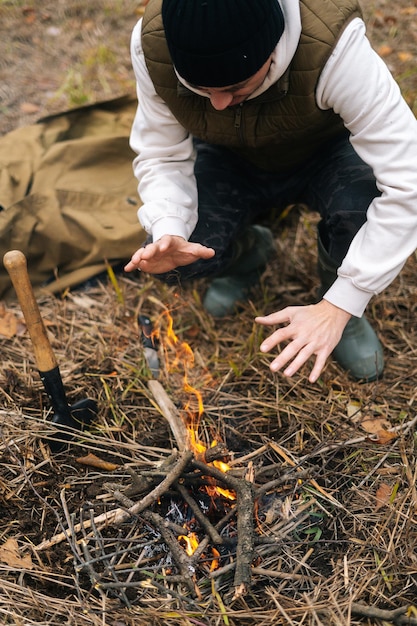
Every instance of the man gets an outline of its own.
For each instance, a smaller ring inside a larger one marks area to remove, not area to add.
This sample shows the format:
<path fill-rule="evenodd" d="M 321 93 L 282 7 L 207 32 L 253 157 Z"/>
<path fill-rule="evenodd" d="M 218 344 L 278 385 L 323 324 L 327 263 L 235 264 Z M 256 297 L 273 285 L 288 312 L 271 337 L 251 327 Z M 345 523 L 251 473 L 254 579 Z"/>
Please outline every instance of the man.
<path fill-rule="evenodd" d="M 132 59 L 137 81 L 138 109 L 131 135 L 131 146 L 138 155 L 133 164 L 143 205 L 137 215 L 149 235 L 147 245 L 134 253 L 125 271 L 143 270 L 168 281 L 214 275 L 204 299 L 204 307 L 216 317 L 231 314 L 257 281 L 274 249 L 271 231 L 255 222 L 268 220 L 270 209 L 301 201 L 321 215 L 318 231 L 320 301 L 309 306 L 295 306 L 255 319 L 260 324 L 279 327 L 259 347 L 264 353 L 285 344 L 269 367 L 290 377 L 312 357 L 316 357 L 308 380 L 316 382 L 330 353 L 355 379 L 376 380 L 384 369 L 381 343 L 363 313 L 372 295 L 381 292 L 397 276 L 417 243 L 417 123 L 384 63 L 370 47 L 357 0 L 149 0 L 143 20 L 135 27 L 132 38 Z"/>

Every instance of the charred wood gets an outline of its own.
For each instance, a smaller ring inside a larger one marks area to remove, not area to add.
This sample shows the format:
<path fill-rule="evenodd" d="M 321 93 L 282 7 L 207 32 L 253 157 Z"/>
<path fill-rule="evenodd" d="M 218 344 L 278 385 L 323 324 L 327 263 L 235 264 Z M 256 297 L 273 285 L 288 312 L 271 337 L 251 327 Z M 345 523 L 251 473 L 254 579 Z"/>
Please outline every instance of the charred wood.
<path fill-rule="evenodd" d="M 223 473 L 219 470 L 211 466 L 205 467 L 200 461 L 194 460 L 193 465 L 202 471 L 222 482 L 230 489 L 234 490 L 237 495 L 236 511 L 237 513 L 237 534 L 236 567 L 234 581 L 235 591 L 235 595 L 240 595 L 246 592 L 250 585 L 252 576 L 251 571 L 252 562 L 254 557 L 254 496 L 253 485 L 245 479 L 238 479 Z"/>
<path fill-rule="evenodd" d="M 214 526 L 210 522 L 206 516 L 201 510 L 198 504 L 192 497 L 184 486 L 176 482 L 175 487 L 178 491 L 178 492 L 191 509 L 197 520 L 209 536 L 213 543 L 217 544 L 221 544 L 223 542 L 222 538 Z"/>

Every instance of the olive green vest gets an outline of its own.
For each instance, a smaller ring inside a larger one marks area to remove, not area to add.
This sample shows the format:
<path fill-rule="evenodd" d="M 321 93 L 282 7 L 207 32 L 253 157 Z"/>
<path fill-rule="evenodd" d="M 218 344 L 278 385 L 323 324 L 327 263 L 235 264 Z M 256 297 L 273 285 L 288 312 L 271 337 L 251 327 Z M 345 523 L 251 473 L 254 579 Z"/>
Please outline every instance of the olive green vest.
<path fill-rule="evenodd" d="M 314 93 L 322 70 L 344 28 L 353 17 L 362 16 L 357 0 L 300 0 L 302 31 L 298 47 L 287 71 L 281 79 L 258 97 L 222 111 L 215 111 L 208 98 L 200 96 L 185 88 L 177 79 L 165 40 L 161 14 L 161 0 L 149 0 L 142 23 L 142 43 L 146 64 L 157 93 L 165 102 L 180 124 L 194 136 L 209 143 L 226 146 L 257 166 L 269 171 L 282 171 L 296 166 L 314 154 L 326 141 L 344 132 L 342 119 L 330 110 L 324 112 L 317 107 Z"/>

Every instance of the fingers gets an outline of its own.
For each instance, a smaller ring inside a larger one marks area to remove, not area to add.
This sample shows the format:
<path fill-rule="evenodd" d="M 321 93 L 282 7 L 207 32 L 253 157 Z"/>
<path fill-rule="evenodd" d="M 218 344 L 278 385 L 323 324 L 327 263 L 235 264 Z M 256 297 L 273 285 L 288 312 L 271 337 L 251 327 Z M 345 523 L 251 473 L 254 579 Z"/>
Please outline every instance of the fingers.
<path fill-rule="evenodd" d="M 200 247 L 198 253 L 198 257 L 206 260 L 215 256 L 215 251 L 213 248 L 209 248 L 204 246 L 200 246 L 200 244 L 198 244 Z"/>
<path fill-rule="evenodd" d="M 135 252 L 132 256 L 131 260 L 124 266 L 124 271 L 129 272 L 130 272 L 134 270 L 140 269 L 139 266 L 142 259 L 142 251 L 145 249 L 139 249 L 139 250 Z"/>
<path fill-rule="evenodd" d="M 131 259 L 126 265 L 124 269 L 128 272 L 136 269 L 151 273 L 161 273 L 166 272 L 181 266 L 188 265 L 199 259 L 207 260 L 215 255 L 214 249 L 206 247 L 201 244 L 188 242 L 181 237 L 175 236 L 164 236 L 159 240 L 144 247 L 139 249 L 133 254 Z"/>
<path fill-rule="evenodd" d="M 309 376 L 309 381 L 313 383 L 317 381 L 325 365 L 328 355 L 325 350 L 316 353 L 313 351 L 311 346 L 307 345 L 299 350 L 295 341 L 289 344 L 272 362 L 270 366 L 271 371 L 277 372 L 285 367 L 289 362 L 289 365 L 282 371 L 285 376 L 291 377 L 298 372 L 301 368 L 312 356 L 316 356 L 314 364 Z"/>
<path fill-rule="evenodd" d="M 271 371 L 275 373 L 283 369 L 284 376 L 292 377 L 310 358 L 314 353 L 313 346 L 308 344 L 304 346 L 300 341 L 294 340 L 288 344 L 276 358 L 271 362 L 270 367 Z"/>
<path fill-rule="evenodd" d="M 130 272 L 140 268 L 138 267 L 140 260 L 139 262 L 135 262 L 132 257 L 131 261 L 128 262 L 124 267 L 124 271 L 126 272 Z"/>
<path fill-rule="evenodd" d="M 303 365 L 307 363 L 312 356 L 316 356 L 313 368 L 309 375 L 309 381 L 315 383 L 319 377 L 325 365 L 327 358 L 330 353 L 326 350 L 315 351 L 313 345 L 306 345 L 301 348 L 296 341 L 291 341 L 284 349 L 270 364 L 271 371 L 275 373 L 283 369 L 284 376 L 291 377 L 299 371 Z"/>
<path fill-rule="evenodd" d="M 350 315 L 325 301 L 321 301 L 319 304 L 302 307 L 288 307 L 280 311 L 264 317 L 257 317 L 255 321 L 266 326 L 278 324 L 286 324 L 285 326 L 276 330 L 261 343 L 260 350 L 265 353 L 282 344 L 287 344 L 273 360 L 270 365 L 271 372 L 276 372 L 283 370 L 284 375 L 291 377 L 312 357 L 316 357 L 309 378 L 309 382 L 316 382 L 324 367 L 327 359 L 338 342 Z"/>
<path fill-rule="evenodd" d="M 315 362 L 314 366 L 309 376 L 309 382 L 314 383 L 317 381 L 320 375 L 324 368 L 327 358 L 330 355 L 319 354 L 316 359 Z"/>
<path fill-rule="evenodd" d="M 181 238 L 168 236 L 164 236 L 159 240 L 146 246 L 140 248 L 133 254 L 131 259 L 123 269 L 127 272 L 135 270 L 141 270 L 148 271 L 150 262 L 164 256 L 172 248 L 178 245 L 177 240 L 185 241 Z"/>
<path fill-rule="evenodd" d="M 286 326 L 277 330 L 264 340 L 260 346 L 260 351 L 265 353 L 269 352 L 276 346 L 285 341 L 290 340 L 293 336 L 292 329 L 291 331 L 290 326 Z"/>
<path fill-rule="evenodd" d="M 126 272 L 130 272 L 136 269 L 137 269 L 134 263 L 131 262 L 133 261 L 129 261 L 124 267 L 124 271 Z"/>
<path fill-rule="evenodd" d="M 255 322 L 266 326 L 270 326 L 278 324 L 285 323 L 290 321 L 290 308 L 288 307 L 280 311 L 275 312 L 266 316 L 259 316 L 255 318 Z"/>

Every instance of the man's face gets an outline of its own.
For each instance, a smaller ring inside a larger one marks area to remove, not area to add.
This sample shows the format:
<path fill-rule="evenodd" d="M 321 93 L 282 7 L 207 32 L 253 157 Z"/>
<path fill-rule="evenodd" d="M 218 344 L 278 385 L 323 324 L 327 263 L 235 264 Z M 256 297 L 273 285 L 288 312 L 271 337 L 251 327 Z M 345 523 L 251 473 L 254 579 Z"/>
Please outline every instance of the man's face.
<path fill-rule="evenodd" d="M 248 79 L 240 83 L 233 85 L 220 88 L 215 88 L 197 87 L 199 91 L 207 94 L 214 109 L 219 110 L 223 110 L 229 107 L 237 105 L 246 100 L 263 82 L 269 70 L 271 63 L 271 55 L 258 72 Z"/>

